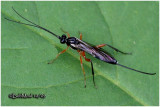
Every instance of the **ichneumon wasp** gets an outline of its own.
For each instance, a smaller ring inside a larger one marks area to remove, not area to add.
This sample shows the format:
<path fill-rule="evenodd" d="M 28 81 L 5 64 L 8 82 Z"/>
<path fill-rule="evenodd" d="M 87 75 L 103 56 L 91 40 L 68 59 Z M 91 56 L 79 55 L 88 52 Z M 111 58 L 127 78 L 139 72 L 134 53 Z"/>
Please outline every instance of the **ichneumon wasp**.
<path fill-rule="evenodd" d="M 84 84 L 86 88 L 86 78 L 84 68 L 82 62 L 82 56 L 85 60 L 86 61 L 91 63 L 93 81 L 95 88 L 96 86 L 94 78 L 94 72 L 92 60 L 87 58 L 86 57 L 85 53 L 87 53 L 98 59 L 107 63 L 115 65 L 119 65 L 120 66 L 128 69 L 134 71 L 145 74 L 151 75 L 155 75 L 157 73 L 150 73 L 144 72 L 131 68 L 128 67 L 120 64 L 118 62 L 115 58 L 102 50 L 101 49 L 102 47 L 107 46 L 118 52 L 122 53 L 123 54 L 132 54 L 130 53 L 126 53 L 119 50 L 118 49 L 111 46 L 107 44 L 103 44 L 96 46 L 92 46 L 87 43 L 83 41 L 82 40 L 82 35 L 79 31 L 80 35 L 80 39 L 79 39 L 75 37 L 70 37 L 70 35 L 69 33 L 64 31 L 61 29 L 64 33 L 66 33 L 61 36 L 57 35 L 56 34 L 52 32 L 47 29 L 40 26 L 27 19 L 21 15 L 12 7 L 13 11 L 19 16 L 23 19 L 30 23 L 30 24 L 23 23 L 19 21 L 9 20 L 11 19 L 5 18 L 5 19 L 9 21 L 17 23 L 22 24 L 39 28 L 53 35 L 59 39 L 61 44 L 66 44 L 67 46 L 67 48 L 58 54 L 55 59 L 54 58 L 51 62 L 47 63 L 50 64 L 54 62 L 54 60 L 57 59 L 60 54 L 62 54 L 67 51 L 68 48 L 70 47 L 78 52 L 80 56 L 80 60 L 81 66 L 83 72 L 84 78 Z M 67 34 L 67 37 L 66 35 Z"/>

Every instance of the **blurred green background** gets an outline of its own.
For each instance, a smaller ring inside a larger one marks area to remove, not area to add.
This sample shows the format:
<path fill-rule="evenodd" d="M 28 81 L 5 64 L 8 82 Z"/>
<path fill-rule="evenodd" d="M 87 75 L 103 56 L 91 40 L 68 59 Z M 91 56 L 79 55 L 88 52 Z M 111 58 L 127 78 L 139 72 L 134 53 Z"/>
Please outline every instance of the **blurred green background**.
<path fill-rule="evenodd" d="M 1 76 L 1 102 L 3 106 L 8 105 L 8 106 L 15 105 L 13 106 L 24 105 L 47 105 L 80 106 L 78 105 L 84 106 L 121 105 L 128 105 L 126 106 L 135 105 L 150 105 L 159 106 L 159 44 L 159 2 L 155 1 L 143 2 L 130 2 L 126 1 L 118 2 L 69 2 L 12 2 L 8 1 L 6 2 L 2 1 L 1 16 L 2 26 L 1 45 L 1 59 L 2 63 Z M 62 35 L 64 33 L 59 29 L 62 28 L 69 32 L 71 36 L 79 37 L 78 31 L 82 31 L 84 41 L 97 45 L 107 43 L 125 52 L 132 52 L 132 55 L 123 55 L 112 50 L 106 47 L 103 48 L 109 51 L 118 61 L 121 64 L 146 72 L 158 73 L 154 76 L 141 74 L 118 66 L 111 65 L 93 58 L 87 54 L 87 58 L 92 58 L 95 72 L 95 81 L 98 88 L 95 89 L 92 81 L 92 77 L 90 63 L 83 61 L 87 77 L 87 87 L 84 89 L 84 79 L 79 60 L 79 54 L 71 49 L 70 49 L 64 54 L 59 57 L 53 64 L 49 65 L 47 63 L 55 57 L 61 51 L 67 47 L 64 45 L 60 44 L 58 39 L 46 32 L 37 28 L 31 27 L 10 22 L 4 19 L 4 17 L 18 21 L 27 22 L 22 19 L 12 10 L 12 6 L 21 14 L 28 19 L 52 31 L 58 35 Z M 7 95 L 12 93 L 41 94 L 46 94 L 46 99 L 9 99 Z"/>

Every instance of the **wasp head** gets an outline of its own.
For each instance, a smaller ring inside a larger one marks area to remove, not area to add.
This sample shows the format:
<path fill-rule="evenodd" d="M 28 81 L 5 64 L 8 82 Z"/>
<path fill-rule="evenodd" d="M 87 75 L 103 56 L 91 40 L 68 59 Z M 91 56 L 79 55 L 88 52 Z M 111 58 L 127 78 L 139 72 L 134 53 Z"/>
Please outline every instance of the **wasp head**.
<path fill-rule="evenodd" d="M 64 44 L 65 42 L 66 44 L 67 38 L 65 34 L 64 33 L 61 38 L 60 36 L 60 43 Z"/>

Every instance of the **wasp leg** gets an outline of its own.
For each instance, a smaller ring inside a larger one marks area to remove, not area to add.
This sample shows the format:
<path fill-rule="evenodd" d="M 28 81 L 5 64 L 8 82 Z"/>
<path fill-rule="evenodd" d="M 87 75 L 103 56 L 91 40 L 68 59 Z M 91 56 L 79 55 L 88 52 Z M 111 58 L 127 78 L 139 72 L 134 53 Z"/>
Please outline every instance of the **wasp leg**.
<path fill-rule="evenodd" d="M 131 55 L 133 53 L 129 53 L 123 52 L 119 50 L 118 49 L 111 46 L 107 44 L 106 45 L 114 50 L 123 54 L 130 54 Z"/>
<path fill-rule="evenodd" d="M 106 44 L 103 44 L 96 46 L 96 48 L 100 48 L 106 46 Z"/>
<path fill-rule="evenodd" d="M 81 41 L 82 39 L 82 34 L 79 30 L 80 38 Z"/>
<path fill-rule="evenodd" d="M 53 63 L 58 57 L 59 55 L 64 53 L 65 52 L 66 52 L 69 47 L 68 45 L 67 48 L 59 53 L 58 54 L 55 59 L 54 59 L 47 64 L 49 64 Z"/>
<path fill-rule="evenodd" d="M 60 28 L 62 32 L 67 33 L 67 36 L 70 37 L 70 34 L 62 29 L 63 28 Z"/>
<path fill-rule="evenodd" d="M 84 84 L 85 86 L 84 87 L 86 88 L 86 78 L 84 69 L 82 61 L 81 53 L 82 52 L 78 51 L 80 55 L 80 59 L 82 71 L 83 71 L 84 79 Z"/>
<path fill-rule="evenodd" d="M 95 82 L 94 77 L 94 73 L 93 64 L 91 59 L 86 58 L 85 52 L 83 52 L 85 51 L 81 52 L 81 54 L 87 62 L 91 62 L 92 71 L 93 81 L 95 88 L 97 88 Z"/>
<path fill-rule="evenodd" d="M 130 54 L 131 55 L 133 53 L 129 53 L 123 52 L 114 47 L 111 46 L 107 44 L 102 44 L 97 46 L 96 47 L 96 48 L 100 48 L 106 46 L 107 46 L 118 52 L 122 53 L 123 54 Z"/>

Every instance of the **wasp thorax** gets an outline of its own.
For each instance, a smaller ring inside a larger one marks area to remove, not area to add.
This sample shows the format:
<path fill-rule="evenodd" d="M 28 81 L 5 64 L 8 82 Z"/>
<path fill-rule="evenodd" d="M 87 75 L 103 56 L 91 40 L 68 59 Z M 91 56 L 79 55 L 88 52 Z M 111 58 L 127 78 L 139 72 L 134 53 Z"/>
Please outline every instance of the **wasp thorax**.
<path fill-rule="evenodd" d="M 65 34 L 64 33 L 60 39 L 60 43 L 62 43 L 62 44 L 66 43 L 66 38 L 67 38 Z"/>

